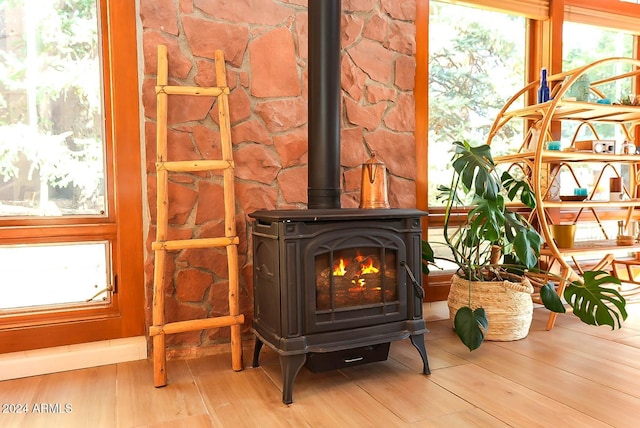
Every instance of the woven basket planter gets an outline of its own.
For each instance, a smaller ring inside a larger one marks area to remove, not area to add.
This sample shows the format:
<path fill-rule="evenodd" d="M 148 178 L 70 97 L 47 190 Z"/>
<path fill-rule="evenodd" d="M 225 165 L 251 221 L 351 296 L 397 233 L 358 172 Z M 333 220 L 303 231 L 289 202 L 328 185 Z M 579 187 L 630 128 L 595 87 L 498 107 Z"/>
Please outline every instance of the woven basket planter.
<path fill-rule="evenodd" d="M 533 304 L 531 296 L 534 290 L 528 279 L 524 277 L 521 283 L 516 283 L 508 281 L 487 281 L 483 282 L 469 281 L 453 275 L 452 282 L 448 298 L 448 303 L 450 318 L 452 322 L 458 309 L 464 306 L 469 306 L 474 310 L 480 307 L 484 308 L 489 325 L 485 340 L 498 341 L 511 341 L 525 338 L 528 334 L 531 325 L 533 313 Z M 471 306 L 469 302 L 469 286 L 471 286 Z"/>

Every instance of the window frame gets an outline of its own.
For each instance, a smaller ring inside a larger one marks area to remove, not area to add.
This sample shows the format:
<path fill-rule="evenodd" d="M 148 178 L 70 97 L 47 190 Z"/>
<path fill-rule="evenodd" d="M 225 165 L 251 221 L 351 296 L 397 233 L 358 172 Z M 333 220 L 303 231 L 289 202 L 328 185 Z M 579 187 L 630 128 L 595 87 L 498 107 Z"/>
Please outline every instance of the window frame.
<path fill-rule="evenodd" d="M 80 308 L 37 311 L 0 317 L 0 353 L 11 352 L 142 335 L 145 331 L 144 296 L 144 254 L 143 235 L 141 141 L 139 102 L 137 15 L 135 3 L 128 0 L 98 0 L 102 37 L 104 106 L 107 190 L 109 196 L 106 216 L 59 218 L 14 218 L 0 221 L 0 244 L 13 244 L 107 240 L 111 242 L 112 278 L 115 289 L 110 303 Z"/>

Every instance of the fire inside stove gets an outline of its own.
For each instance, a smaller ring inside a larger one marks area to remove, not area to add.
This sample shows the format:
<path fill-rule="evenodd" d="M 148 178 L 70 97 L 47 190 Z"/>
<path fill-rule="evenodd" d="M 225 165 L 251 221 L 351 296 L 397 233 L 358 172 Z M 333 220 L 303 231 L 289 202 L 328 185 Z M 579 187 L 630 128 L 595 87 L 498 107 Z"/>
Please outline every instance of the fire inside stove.
<path fill-rule="evenodd" d="M 366 247 L 354 249 L 345 249 L 321 254 L 316 257 L 316 309 L 320 311 L 331 310 L 356 306 L 377 305 L 397 301 L 396 254 L 392 251 L 387 251 L 383 248 Z"/>

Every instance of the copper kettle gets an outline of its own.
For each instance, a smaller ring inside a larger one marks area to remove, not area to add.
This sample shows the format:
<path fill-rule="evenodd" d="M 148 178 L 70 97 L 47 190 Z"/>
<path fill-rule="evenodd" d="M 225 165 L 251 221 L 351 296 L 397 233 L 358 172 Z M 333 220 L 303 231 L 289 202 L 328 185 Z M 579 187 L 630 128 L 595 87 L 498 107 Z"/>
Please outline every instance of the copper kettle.
<path fill-rule="evenodd" d="M 385 208 L 390 208 L 387 193 L 387 173 L 385 164 L 376 158 L 376 153 L 372 151 L 371 158 L 362 165 L 362 180 L 361 189 L 360 208 L 366 209 Z"/>

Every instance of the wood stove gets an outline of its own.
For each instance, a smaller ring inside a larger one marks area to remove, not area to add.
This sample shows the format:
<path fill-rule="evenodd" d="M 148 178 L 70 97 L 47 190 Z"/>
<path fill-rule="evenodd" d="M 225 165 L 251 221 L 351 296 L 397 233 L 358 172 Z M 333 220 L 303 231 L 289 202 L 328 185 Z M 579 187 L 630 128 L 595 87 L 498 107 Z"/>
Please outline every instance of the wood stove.
<path fill-rule="evenodd" d="M 422 311 L 423 289 L 421 285 L 421 218 L 427 213 L 413 209 L 341 209 L 340 204 L 340 40 L 341 0 L 309 0 L 309 166 L 308 210 L 261 210 L 252 214 L 254 305 L 253 331 L 256 337 L 253 366 L 258 367 L 261 347 L 266 344 L 279 354 L 283 381 L 283 403 L 292 403 L 292 387 L 298 372 L 305 364 L 312 370 L 319 371 L 387 359 L 390 342 L 409 338 L 422 358 L 424 375 L 429 373 L 424 337 L 427 331 Z"/>
<path fill-rule="evenodd" d="M 279 354 L 283 377 L 283 403 L 292 403 L 292 386 L 298 372 L 305 363 L 313 371 L 338 368 L 386 359 L 390 342 L 409 338 L 423 359 L 423 373 L 429 373 L 424 337 L 427 331 L 422 310 L 423 289 L 420 282 L 421 264 L 421 218 L 425 212 L 408 209 L 348 209 L 332 210 L 310 209 L 304 210 L 260 211 L 253 214 L 254 296 L 254 314 L 253 329 L 256 339 L 253 366 L 258 367 L 261 347 L 265 342 Z"/>

